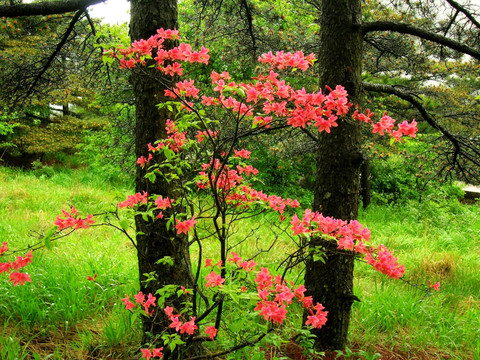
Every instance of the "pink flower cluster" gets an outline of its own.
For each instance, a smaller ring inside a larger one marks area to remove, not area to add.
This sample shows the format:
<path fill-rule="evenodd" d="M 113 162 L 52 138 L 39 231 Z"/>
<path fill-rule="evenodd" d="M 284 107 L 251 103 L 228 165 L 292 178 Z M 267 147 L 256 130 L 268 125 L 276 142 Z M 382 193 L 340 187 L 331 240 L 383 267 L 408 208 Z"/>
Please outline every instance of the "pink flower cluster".
<path fill-rule="evenodd" d="M 93 219 L 93 215 L 88 214 L 86 218 L 82 218 L 78 217 L 78 213 L 74 206 L 72 206 L 70 212 L 63 209 L 62 211 L 63 215 L 58 215 L 54 223 L 58 228 L 58 230 L 62 230 L 68 228 L 80 229 L 81 228 L 87 229 L 96 222 Z"/>
<path fill-rule="evenodd" d="M 294 127 L 300 127 L 304 128 L 309 125 L 314 125 L 320 131 L 330 132 L 331 127 L 338 126 L 336 122 L 339 116 L 347 114 L 349 109 L 352 105 L 348 102 L 347 93 L 342 86 L 338 86 L 333 90 L 329 89 L 330 93 L 326 96 L 320 91 L 313 93 L 307 93 L 305 89 L 295 90 L 283 80 L 278 80 L 278 74 L 271 70 L 268 76 L 260 75 L 254 78 L 255 82 L 246 84 L 244 83 L 238 84 L 234 82 L 225 83 L 225 80 L 230 78 L 228 74 L 224 72 L 222 76 L 216 73 L 212 73 L 212 82 L 215 86 L 214 90 L 220 93 L 220 97 L 203 97 L 202 103 L 206 106 L 216 106 L 220 104 L 227 109 L 231 109 L 235 112 L 252 117 L 254 125 L 269 126 L 274 116 L 286 119 L 288 124 Z M 238 93 L 245 93 L 245 98 L 239 101 L 231 96 L 225 97 L 224 92 L 227 87 Z M 264 115 L 253 116 L 253 108 L 261 101 Z M 290 58 L 291 53 L 283 53 L 284 57 Z"/>
<path fill-rule="evenodd" d="M 396 258 L 391 254 L 385 246 L 381 245 L 377 248 L 365 245 L 370 239 L 371 232 L 355 220 L 349 222 L 325 216 L 318 212 L 313 212 L 306 208 L 301 221 L 296 214 L 291 218 L 292 230 L 294 235 L 306 233 L 319 233 L 327 235 L 337 239 L 338 243 L 338 248 L 344 250 L 350 250 L 365 256 L 367 263 L 373 266 L 376 270 L 389 276 L 389 277 L 397 279 L 403 276 L 405 270 L 403 265 L 399 265 Z"/>
<path fill-rule="evenodd" d="M 280 70 L 285 69 L 289 67 L 293 68 L 297 68 L 303 71 L 305 71 L 314 63 L 315 59 L 315 54 L 312 53 L 305 57 L 302 51 L 298 51 L 294 53 L 286 53 L 283 51 L 277 51 L 275 55 L 271 52 L 266 53 L 261 55 L 258 59 L 259 62 L 262 63 L 270 64 L 272 68 L 276 68 Z"/>
<path fill-rule="evenodd" d="M 365 254 L 365 258 L 368 264 L 372 265 L 373 268 L 377 271 L 387 275 L 392 278 L 398 279 L 402 277 L 404 273 L 405 269 L 403 265 L 398 264 L 398 259 L 392 255 L 392 254 L 384 245 L 380 244 L 377 248 L 369 248 L 369 251 Z"/>
<path fill-rule="evenodd" d="M 180 332 L 180 334 L 184 334 L 185 333 L 189 335 L 193 335 L 193 334 L 197 328 L 197 326 L 195 323 L 195 317 L 192 317 L 190 321 L 187 322 L 183 322 L 179 320 L 181 315 L 173 313 L 174 309 L 168 306 L 164 308 L 164 311 L 167 316 L 171 321 L 170 328 L 174 328 L 176 332 Z"/>
<path fill-rule="evenodd" d="M 245 179 L 242 175 L 249 176 L 258 174 L 258 170 L 249 165 L 239 166 L 238 164 L 235 170 L 226 165 L 223 166 L 219 159 L 211 160 L 209 164 L 202 164 L 203 171 L 199 172 L 200 178 L 196 185 L 200 189 L 205 189 L 210 188 L 212 184 L 219 190 L 223 197 L 228 203 L 244 207 L 249 207 L 255 203 L 262 203 L 266 204 L 273 210 L 283 214 L 287 207 L 296 208 L 300 206 L 298 200 L 284 199 L 275 195 L 268 195 L 260 191 L 255 190 L 249 185 L 244 185 Z M 250 152 L 244 149 L 240 150 L 234 150 L 235 156 L 243 158 L 249 158 Z"/>
<path fill-rule="evenodd" d="M 282 280 L 280 275 L 273 277 L 267 268 L 262 267 L 257 273 L 254 281 L 257 285 L 257 292 L 259 299 L 254 310 L 259 312 L 259 315 L 264 317 L 266 321 L 270 321 L 281 324 L 285 318 L 288 312 L 287 307 L 292 304 L 294 298 L 305 308 L 309 310 L 311 315 L 307 317 L 306 325 L 310 325 L 316 328 L 320 328 L 327 322 L 327 312 L 323 311 L 324 307 L 318 303 L 313 307 L 313 300 L 311 296 L 305 296 L 306 289 L 303 285 L 299 285 L 296 289 L 293 283 L 289 286 L 286 281 Z M 255 271 L 256 263 L 251 260 L 246 262 L 237 254 L 232 252 L 228 262 L 236 264 L 239 268 L 248 272 Z"/>
<path fill-rule="evenodd" d="M 184 145 L 186 144 L 187 140 L 185 132 L 180 132 L 173 121 L 167 118 L 166 123 L 167 138 L 164 142 L 162 141 L 157 143 L 155 147 L 148 143 L 147 147 L 149 152 L 148 157 L 143 156 L 143 155 L 138 158 L 136 163 L 143 169 L 153 158 L 153 153 L 157 152 L 161 150 L 166 147 L 175 152 L 179 152 Z"/>
<path fill-rule="evenodd" d="M 296 68 L 306 71 L 315 61 L 314 53 L 306 56 L 300 50 L 294 53 L 279 51 L 274 54 L 270 52 L 262 55 L 257 59 L 261 63 L 270 64 L 269 74 L 252 77 L 253 82 L 247 84 L 233 82 L 228 72 L 217 73 L 212 70 L 211 77 L 214 91 L 219 93 L 218 97 L 202 95 L 202 104 L 206 106 L 219 106 L 244 116 L 252 118 L 254 125 L 269 127 L 274 116 L 286 119 L 288 124 L 294 127 L 316 126 L 319 132 L 330 132 L 332 127 L 336 127 L 338 116 L 346 115 L 352 105 L 348 100 L 348 94 L 342 86 L 338 85 L 333 90 L 327 87 L 329 94 L 324 94 L 320 91 L 309 93 L 304 89 L 295 90 L 283 80 L 278 79 L 279 75 L 274 69 Z M 203 48 L 198 52 L 193 51 L 190 45 L 183 43 L 168 51 L 163 46 L 165 39 L 179 39 L 178 31 L 160 29 L 156 35 L 146 40 L 135 41 L 130 48 L 109 53 L 120 59 L 120 67 L 131 68 L 139 64 L 145 64 L 144 58 L 152 55 L 155 49 L 157 69 L 169 75 L 180 75 L 184 72 L 178 61 L 208 63 L 208 49 Z M 404 135 L 415 137 L 417 130 L 415 119 L 410 123 L 405 121 L 398 125 L 398 129 L 394 130 L 395 120 L 385 114 L 378 123 L 373 123 L 372 118 L 374 114 L 367 109 L 367 115 L 355 111 L 354 117 L 360 121 L 372 124 L 372 133 L 389 134 L 398 140 Z M 193 103 L 187 102 L 186 98 L 198 98 L 200 91 L 195 86 L 193 80 L 186 80 L 176 83 L 175 87 L 166 91 L 166 96 L 183 98 L 184 105 L 189 111 L 194 107 Z M 254 107 L 258 109 L 262 100 L 263 114 L 253 115 Z M 140 164 L 144 165 L 148 158 L 139 158 Z M 224 95 L 227 90 L 238 97 Z M 169 65 L 165 66 L 166 61 Z"/>
<path fill-rule="evenodd" d="M 385 112 L 379 122 L 374 123 L 372 119 L 375 114 L 368 109 L 367 109 L 365 114 L 359 113 L 357 109 L 353 115 L 356 119 L 362 122 L 368 123 L 372 125 L 372 133 L 377 133 L 382 136 L 388 134 L 398 141 L 403 136 L 409 136 L 413 138 L 416 137 L 416 133 L 418 132 L 417 123 L 414 119 L 410 124 L 406 120 L 398 125 L 395 131 L 395 120 L 389 116 Z"/>
<path fill-rule="evenodd" d="M 118 203 L 118 207 L 121 208 L 133 208 L 135 205 L 140 204 L 146 204 L 148 200 L 148 194 L 145 192 L 141 193 L 139 192 L 135 194 L 127 196 L 127 199 L 122 202 Z"/>
<path fill-rule="evenodd" d="M 192 317 L 188 322 L 183 322 L 179 320 L 181 315 L 177 314 L 174 314 L 174 308 L 169 306 L 164 307 L 164 311 L 167 316 L 171 321 L 170 328 L 174 328 L 176 332 L 178 332 L 181 334 L 193 335 L 195 331 L 198 327 L 195 323 L 195 317 Z M 210 340 L 214 340 L 217 335 L 217 329 L 213 326 L 207 326 L 205 329 L 205 333 L 209 336 Z"/>
<path fill-rule="evenodd" d="M 433 289 L 437 291 L 440 291 L 440 286 L 441 286 L 440 282 L 436 282 L 435 284 L 432 284 L 430 280 L 428 280 L 428 287 L 431 289 Z"/>
<path fill-rule="evenodd" d="M 206 276 L 205 278 L 207 282 L 206 282 L 205 286 L 206 288 L 211 287 L 218 287 L 222 285 L 225 281 L 225 279 L 221 278 L 221 276 L 214 271 L 213 271 L 207 275 Z"/>
<path fill-rule="evenodd" d="M 167 198 L 169 197 L 163 198 L 162 196 L 158 196 L 156 200 L 155 201 L 156 206 L 157 204 L 157 209 L 162 210 L 164 210 L 168 208 L 171 208 L 173 203 L 176 200 L 172 199 Z M 158 215 L 155 217 L 160 219 L 164 217 L 163 212 L 161 211 L 159 211 Z"/>
<path fill-rule="evenodd" d="M 140 349 L 140 350 L 142 354 L 142 358 L 146 358 L 146 360 L 150 360 L 152 358 L 163 358 L 163 352 L 162 354 L 163 347 L 159 347 L 161 348 L 149 349 Z"/>
<path fill-rule="evenodd" d="M 133 309 L 136 305 L 137 304 L 141 304 L 139 305 L 143 306 L 144 310 L 147 315 L 152 315 L 153 313 L 153 308 L 151 311 L 150 308 L 151 306 L 155 307 L 156 305 L 155 300 L 156 302 L 156 297 L 155 297 L 150 293 L 148 294 L 147 299 L 145 299 L 145 295 L 140 291 L 138 294 L 134 295 L 135 303 L 131 302 L 129 297 L 126 294 L 124 298 L 120 300 L 125 304 L 127 310 L 129 310 Z"/>
<path fill-rule="evenodd" d="M 200 51 L 193 51 L 189 44 L 181 43 L 180 45 L 169 50 L 165 50 L 164 44 L 165 40 L 177 40 L 180 38 L 177 30 L 169 30 L 159 29 L 155 35 L 146 40 L 141 39 L 133 42 L 130 47 L 123 49 L 119 49 L 116 51 L 107 51 L 110 55 L 119 59 L 120 67 L 129 69 L 134 68 L 139 64 L 145 65 L 145 58 L 151 58 L 155 52 L 154 60 L 156 64 L 156 69 L 167 75 L 174 76 L 183 74 L 183 69 L 179 61 L 194 63 L 202 63 L 207 64 L 209 59 L 208 49 L 202 47 Z"/>
<path fill-rule="evenodd" d="M 24 256 L 17 256 L 15 260 L 11 262 L 0 262 L 0 274 L 9 272 L 9 281 L 13 283 L 14 286 L 20 285 L 24 285 L 25 282 L 30 282 L 32 281 L 29 275 L 18 271 L 32 262 L 32 250 Z M 3 242 L 0 248 L 0 257 L 8 251 L 8 246 L 7 242 Z"/>
<path fill-rule="evenodd" d="M 183 222 L 177 219 L 175 227 L 177 231 L 177 235 L 183 234 L 187 235 L 195 226 L 197 222 L 194 216 L 190 219 L 188 219 L 184 221 Z"/>

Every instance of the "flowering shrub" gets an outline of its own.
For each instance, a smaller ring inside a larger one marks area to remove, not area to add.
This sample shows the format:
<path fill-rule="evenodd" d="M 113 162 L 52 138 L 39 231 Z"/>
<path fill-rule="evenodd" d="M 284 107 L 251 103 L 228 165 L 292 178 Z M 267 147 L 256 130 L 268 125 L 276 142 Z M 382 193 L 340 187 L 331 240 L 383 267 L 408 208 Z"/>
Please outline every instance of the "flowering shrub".
<path fill-rule="evenodd" d="M 140 350 L 144 359 L 162 358 L 166 351 L 183 351 L 196 341 L 219 341 L 223 338 L 230 338 L 229 348 L 211 357 L 223 355 L 260 342 L 270 333 L 283 326 L 299 326 L 289 315 L 294 306 L 306 310 L 305 326 L 320 328 L 328 321 L 328 313 L 320 303 L 315 303 L 304 286 L 285 279 L 285 275 L 275 274 L 266 267 L 259 267 L 254 258 L 244 259 L 234 252 L 230 242 L 231 223 L 261 211 L 272 211 L 278 214 L 280 224 L 291 225 L 291 236 L 304 237 L 315 236 L 337 241 L 339 249 L 353 251 L 364 258 L 375 269 L 393 278 L 402 278 L 404 269 L 383 245 L 376 247 L 369 244 L 370 231 L 356 221 L 348 222 L 328 217 L 306 209 L 301 220 L 294 212 L 299 206 L 298 200 L 266 194 L 252 187 L 258 170 L 248 163 L 251 151 L 237 148 L 238 140 L 253 129 L 267 129 L 281 123 L 296 128 L 313 128 L 320 132 L 331 133 L 340 119 L 352 110 L 344 87 L 338 86 L 326 93 L 295 89 L 282 79 L 277 70 L 299 69 L 305 72 L 315 61 L 314 54 L 276 52 L 262 55 L 258 61 L 269 66 L 264 74 L 260 73 L 248 83 L 236 83 L 227 72 L 211 74 L 212 88 L 199 90 L 192 79 L 179 81 L 164 93 L 173 100 L 159 106 L 167 106 L 176 118 L 166 120 L 166 138 L 148 145 L 144 154 L 136 160 L 148 181 L 154 182 L 161 176 L 165 182 L 175 182 L 177 190 L 171 198 L 145 192 L 137 193 L 118 203 L 118 211 L 113 213 L 120 223 L 116 228 L 128 235 L 129 224 L 121 213 L 141 215 L 145 221 L 164 221 L 174 236 L 182 236 L 199 245 L 208 238 L 213 238 L 219 244 L 216 264 L 199 251 L 193 290 L 172 284 L 147 295 L 140 292 L 131 299 L 127 294 L 122 300 L 126 309 L 149 317 L 166 316 L 170 325 L 152 340 L 153 348 Z M 120 67 L 134 71 L 137 67 L 153 65 L 163 75 L 174 76 L 183 75 L 182 62 L 206 64 L 209 60 L 208 49 L 193 51 L 190 45 L 182 43 L 170 50 L 164 48 L 164 40 L 179 40 L 178 31 L 159 29 L 156 35 L 146 40 L 135 41 L 130 48 L 110 51 L 106 56 L 118 60 Z M 372 126 L 372 132 L 389 135 L 399 141 L 403 135 L 415 137 L 417 123 L 402 123 L 395 128 L 394 120 L 384 114 L 380 121 L 375 123 L 371 112 L 362 115 L 356 110 L 353 117 Z M 94 222 L 92 214 L 82 219 L 73 206 L 69 211 L 62 211 L 55 221 L 56 231 L 73 230 L 90 227 Z M 184 302 L 181 310 L 170 306 L 171 297 L 191 294 L 196 303 Z M 234 326 L 225 311 L 233 306 L 240 314 L 241 327 Z M 26 258 L 19 257 L 14 265 L 9 264 L 7 270 L 24 266 L 32 259 L 30 252 Z M 163 258 L 157 262 L 176 266 L 171 259 Z M 11 281 L 23 284 L 21 276 L 15 275 Z M 236 333 L 241 328 L 242 336 Z"/>
<path fill-rule="evenodd" d="M 18 271 L 26 266 L 32 262 L 33 255 L 31 250 L 24 256 L 17 256 L 14 261 L 6 262 L 0 262 L 0 274 L 5 273 L 9 273 L 9 281 L 13 283 L 14 286 L 20 285 L 24 285 L 25 282 L 30 282 L 32 281 L 30 277 L 27 273 L 23 273 Z M 8 251 L 8 246 L 7 242 L 3 242 L 0 248 L 0 258 Z"/>
<path fill-rule="evenodd" d="M 162 288 L 155 294 L 149 294 L 149 299 L 155 299 L 171 323 L 161 336 L 164 345 L 172 351 L 178 346 L 186 347 L 203 332 L 205 341 L 215 340 L 230 333 L 223 311 L 224 302 L 231 301 L 240 304 L 251 324 L 243 330 L 249 334 L 240 345 L 236 339 L 231 351 L 256 343 L 277 327 L 285 323 L 290 309 L 296 302 L 307 311 L 305 325 L 320 328 L 327 322 L 328 313 L 320 303 L 314 304 L 305 287 L 286 280 L 280 275 L 272 275 L 267 267 L 257 268 L 258 264 L 252 259 L 244 260 L 237 254 L 228 250 L 229 226 L 243 214 L 265 210 L 277 212 L 282 224 L 299 205 L 298 200 L 265 194 L 251 186 L 259 171 L 247 162 L 251 154 L 249 150 L 236 148 L 237 140 L 252 130 L 268 129 L 278 124 L 286 124 L 294 128 L 312 128 L 319 132 L 330 133 L 338 124 L 339 119 L 349 113 L 352 105 L 344 88 L 339 85 L 325 94 L 321 91 L 309 92 L 304 88 L 295 89 L 282 79 L 279 72 L 291 69 L 307 70 L 315 61 L 314 54 L 276 52 L 262 55 L 258 60 L 267 66 L 266 72 L 258 74 L 251 82 L 234 82 L 228 72 L 211 72 L 212 89 L 198 89 L 193 79 L 178 81 L 164 93 L 173 100 L 162 105 L 176 114 L 175 119 L 166 120 L 167 137 L 149 145 L 136 162 L 145 172 L 145 177 L 152 182 L 160 176 L 169 182 L 176 181 L 179 195 L 172 199 L 146 193 L 131 195 L 118 204 L 119 208 L 130 208 L 152 221 L 164 217 L 180 236 L 186 236 L 198 244 L 210 236 L 219 242 L 219 260 L 214 266 L 211 259 L 205 259 L 205 267 L 209 272 L 201 277 L 202 252 L 198 253 L 197 280 L 192 296 L 200 295 L 205 303 L 194 308 L 176 309 L 168 305 L 168 297 Z M 350 250 L 361 256 L 378 271 L 397 279 L 403 276 L 404 268 L 383 245 L 376 247 L 369 244 L 370 231 L 356 221 L 348 222 L 327 217 L 307 209 L 300 220 L 297 215 L 291 216 L 292 236 L 318 236 L 337 241 L 339 249 Z M 118 59 L 120 67 L 134 71 L 139 67 L 153 65 L 163 76 L 183 75 L 182 63 L 208 63 L 208 49 L 192 50 L 191 46 L 183 43 L 167 51 L 163 45 L 166 40 L 179 40 L 178 31 L 159 29 L 157 34 L 146 40 L 135 41 L 128 49 L 110 50 L 106 56 Z M 369 110 L 363 115 L 358 109 L 353 112 L 354 119 L 372 126 L 372 132 L 399 140 L 404 136 L 416 137 L 416 121 L 395 125 L 395 121 L 385 113 L 378 122 L 373 122 L 374 114 Z M 123 300 L 127 310 L 135 311 L 136 305 L 126 296 Z M 154 356 L 153 350 L 143 349 L 143 356 L 148 359 Z M 144 294 L 139 293 L 137 303 L 145 306 Z M 185 289 L 176 288 L 168 293 L 185 294 Z M 147 306 L 143 312 L 152 317 L 152 313 Z M 164 355 L 156 349 L 159 358 Z"/>

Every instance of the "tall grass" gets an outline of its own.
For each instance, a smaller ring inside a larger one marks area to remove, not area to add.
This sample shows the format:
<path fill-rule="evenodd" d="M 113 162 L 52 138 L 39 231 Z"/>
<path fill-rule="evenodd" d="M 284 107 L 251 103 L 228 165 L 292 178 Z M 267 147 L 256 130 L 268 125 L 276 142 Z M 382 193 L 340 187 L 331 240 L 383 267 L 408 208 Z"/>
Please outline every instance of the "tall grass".
<path fill-rule="evenodd" d="M 407 268 L 406 281 L 393 281 L 373 271 L 368 265 L 359 262 L 356 267 L 355 293 L 362 301 L 354 304 L 350 339 L 352 348 L 363 349 L 366 353 L 395 353 L 404 358 L 414 358 L 422 352 L 428 358 L 480 359 L 480 207 L 463 205 L 455 199 L 436 201 L 428 199 L 421 204 L 411 202 L 398 206 L 372 206 L 360 214 L 360 221 L 371 229 L 373 242 L 386 244 Z M 34 252 L 34 263 L 26 267 L 34 282 L 13 288 L 3 275 L 0 279 L 0 316 L 4 325 L 0 330 L 0 358 L 5 359 L 103 359 L 134 359 L 141 335 L 138 320 L 133 320 L 120 302 L 120 298 L 135 291 L 138 272 L 134 249 L 126 239 L 109 228 L 100 227 L 79 231 L 55 243 L 51 250 L 44 249 Z M 97 173 L 87 170 L 46 170 L 42 168 L 27 173 L 0 167 L 0 241 L 8 241 L 10 248 L 23 249 L 34 243 L 37 236 L 50 228 L 61 209 L 74 205 L 82 213 L 99 213 L 131 191 L 127 184 L 107 182 Z M 278 215 L 261 215 L 238 223 L 228 245 L 246 258 L 261 253 L 255 260 L 262 265 L 273 266 L 295 249 L 294 242 L 279 229 L 269 225 L 278 221 Z M 441 281 L 441 292 L 430 294 L 413 284 Z M 203 246 L 204 256 L 213 256 L 217 245 L 215 241 L 207 241 Z M 229 309 L 229 316 L 240 321 L 234 307 Z M 98 274 L 96 282 L 88 281 L 86 277 Z M 301 267 L 292 274 L 301 278 Z M 269 253 L 261 251 L 267 249 L 278 236 Z M 256 227 L 258 232 L 243 241 Z"/>
<path fill-rule="evenodd" d="M 4 332 L 0 334 L 0 348 L 9 348 L 9 354 L 16 353 L 12 358 L 19 356 L 33 343 L 43 343 L 38 339 L 47 338 L 66 343 L 66 351 L 76 347 L 70 342 L 80 341 L 81 334 L 92 333 L 87 330 L 93 322 L 96 330 L 102 332 L 100 336 L 94 336 L 91 340 L 97 343 L 103 337 L 106 341 L 112 333 L 107 331 L 114 325 L 107 320 L 118 306 L 119 299 L 127 292 L 132 292 L 138 273 L 135 254 L 127 239 L 107 228 L 100 227 L 77 231 L 72 235 L 57 241 L 51 250 L 43 249 L 34 252 L 34 263 L 26 268 L 34 281 L 26 286 L 12 287 L 4 275 L 0 279 L 0 316 L 7 325 Z M 37 242 L 39 237 L 49 229 L 62 208 L 69 209 L 73 204 L 82 214 L 102 212 L 109 204 L 117 202 L 129 190 L 124 187 L 117 188 L 84 170 L 52 172 L 47 177 L 37 172 L 24 172 L 0 168 L 0 240 L 8 242 L 10 248 L 18 250 L 25 249 Z M 56 354 L 47 348 L 50 341 L 45 341 L 45 349 L 38 349 L 39 353 L 45 351 L 56 358 L 76 358 L 73 354 Z M 96 282 L 88 281 L 87 276 L 98 274 Z M 29 336 L 36 341 L 26 340 Z M 83 340 L 90 338 L 84 335 Z"/>
<path fill-rule="evenodd" d="M 380 275 L 373 273 L 364 263 L 356 267 L 356 294 L 362 301 L 354 305 L 352 338 L 362 339 L 367 344 L 382 344 L 408 355 L 419 349 L 429 350 L 429 354 L 459 358 L 479 358 L 480 340 L 480 256 L 480 207 L 475 205 L 470 206 L 462 205 L 454 198 L 444 202 L 410 203 L 401 207 L 397 206 L 386 207 L 374 206 L 361 214 L 361 220 L 371 228 L 373 241 L 386 244 L 393 250 L 407 269 L 405 280 L 411 282 L 393 282 Z M 414 285 L 428 282 L 441 281 L 441 292 L 429 294 Z"/>

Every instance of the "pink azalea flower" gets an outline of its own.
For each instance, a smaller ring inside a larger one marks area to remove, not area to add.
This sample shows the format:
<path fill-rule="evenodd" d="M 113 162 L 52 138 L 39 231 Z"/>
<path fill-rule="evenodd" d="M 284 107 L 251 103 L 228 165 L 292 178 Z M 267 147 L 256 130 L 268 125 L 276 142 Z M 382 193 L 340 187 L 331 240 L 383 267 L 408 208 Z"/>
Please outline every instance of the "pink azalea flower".
<path fill-rule="evenodd" d="M 205 277 L 206 281 L 207 279 L 206 288 L 211 287 L 221 286 L 224 283 L 225 279 L 222 279 L 220 275 L 215 273 L 213 270 L 212 272 Z"/>
<path fill-rule="evenodd" d="M 208 337 L 212 340 L 216 337 L 217 333 L 217 329 L 213 326 L 207 326 L 205 330 L 205 333 L 210 336 Z"/>
<path fill-rule="evenodd" d="M 177 224 L 175 226 L 178 235 L 183 233 L 186 234 L 194 227 L 197 222 L 195 219 L 194 215 L 191 219 L 183 221 L 184 222 L 177 220 Z"/>
<path fill-rule="evenodd" d="M 9 281 L 13 282 L 13 286 L 22 285 L 24 285 L 25 282 L 32 282 L 32 281 L 29 275 L 25 273 L 13 272 L 11 272 L 9 277 Z"/>

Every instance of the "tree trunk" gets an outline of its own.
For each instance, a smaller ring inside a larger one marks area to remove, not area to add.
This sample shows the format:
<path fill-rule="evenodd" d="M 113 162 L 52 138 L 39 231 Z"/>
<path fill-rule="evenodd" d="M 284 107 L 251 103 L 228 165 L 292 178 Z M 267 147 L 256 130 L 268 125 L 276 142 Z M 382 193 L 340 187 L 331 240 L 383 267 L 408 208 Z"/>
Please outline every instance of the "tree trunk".
<path fill-rule="evenodd" d="M 321 133 L 319 137 L 314 204 L 314 208 L 325 215 L 346 220 L 355 219 L 358 213 L 360 178 L 360 168 L 362 160 L 360 149 L 361 138 L 359 124 L 349 116 L 340 119 L 338 128 L 333 128 L 330 134 Z M 333 88 L 337 85 L 343 85 L 348 92 L 350 103 L 361 104 L 361 94 L 362 34 L 353 24 L 359 24 L 361 20 L 361 0 L 321 0 L 319 61 L 321 86 L 327 85 Z M 353 275 L 354 259 L 351 253 L 337 250 L 337 243 L 320 239 L 313 239 L 311 246 L 323 246 L 328 256 L 325 262 L 308 259 L 305 277 L 305 285 L 316 302 L 322 303 L 328 312 L 328 321 L 322 329 L 313 331 L 317 337 L 315 345 L 317 349 L 326 350 L 343 349 L 346 345 L 350 316 L 351 306 L 355 298 L 353 294 Z"/>
<path fill-rule="evenodd" d="M 183 236 L 176 235 L 173 227 L 167 230 L 166 221 L 158 219 L 145 221 L 141 216 L 136 216 L 138 264 L 139 264 L 140 290 L 145 294 L 151 293 L 155 294 L 157 290 L 168 284 L 184 285 L 187 289 L 192 287 L 191 267 L 187 239 Z M 137 157 L 147 156 L 147 144 L 154 144 L 156 140 L 166 138 L 166 119 L 171 117 L 166 108 L 160 110 L 156 105 L 165 101 L 164 90 L 171 78 L 163 78 L 159 82 L 159 71 L 146 67 L 140 72 L 132 74 L 136 109 L 136 125 L 135 129 Z M 177 5 L 176 0 L 131 0 L 131 14 L 130 33 L 132 40 L 146 39 L 155 34 L 158 28 L 171 29 L 177 29 Z M 145 179 L 145 170 L 138 168 L 136 176 L 136 192 L 146 191 L 150 194 L 161 195 L 165 197 L 175 198 L 175 185 L 162 180 L 158 176 L 156 182 L 152 184 Z M 156 309 L 154 317 L 143 317 L 144 344 L 156 341 L 149 334 L 155 336 L 167 329 L 170 322 L 165 315 L 162 309 Z M 181 302 L 188 299 L 182 298 L 178 299 L 175 295 L 167 301 L 166 305 L 174 306 L 177 311 L 181 310 Z M 175 265 L 157 264 L 158 260 L 168 256 L 173 259 Z M 153 281 L 146 281 L 148 274 L 153 274 Z"/>

